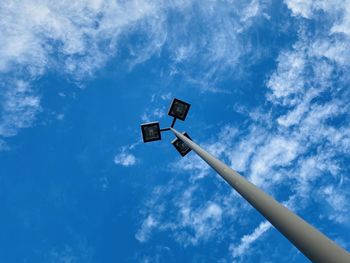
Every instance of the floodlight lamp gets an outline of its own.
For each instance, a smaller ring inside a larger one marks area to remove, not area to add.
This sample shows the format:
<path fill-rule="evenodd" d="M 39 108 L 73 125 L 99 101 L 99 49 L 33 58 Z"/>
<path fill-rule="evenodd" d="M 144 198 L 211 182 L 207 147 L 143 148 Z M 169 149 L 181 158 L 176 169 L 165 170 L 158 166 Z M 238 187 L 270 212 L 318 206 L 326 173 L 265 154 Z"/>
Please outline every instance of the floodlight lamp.
<path fill-rule="evenodd" d="M 186 143 L 185 143 L 181 140 L 178 138 L 176 138 L 171 142 L 176 149 L 181 155 L 183 157 L 191 151 L 191 148 L 188 147 Z M 187 133 L 185 132 L 181 133 L 188 138 L 188 139 L 192 140 L 191 139 Z"/>
<path fill-rule="evenodd" d="M 174 98 L 167 114 L 175 118 L 182 120 L 182 121 L 185 120 L 185 119 L 190 107 L 190 104 L 175 98 Z"/>
<path fill-rule="evenodd" d="M 144 143 L 159 140 L 161 140 L 161 133 L 160 129 L 159 122 L 149 122 L 151 123 L 146 123 L 141 125 L 142 134 Z"/>

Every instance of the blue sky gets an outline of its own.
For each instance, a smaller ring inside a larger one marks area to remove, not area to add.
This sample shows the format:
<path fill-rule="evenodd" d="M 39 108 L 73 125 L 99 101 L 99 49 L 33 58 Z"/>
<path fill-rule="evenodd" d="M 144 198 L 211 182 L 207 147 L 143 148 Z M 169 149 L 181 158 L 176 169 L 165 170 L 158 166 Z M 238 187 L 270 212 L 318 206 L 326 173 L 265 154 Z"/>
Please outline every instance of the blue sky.
<path fill-rule="evenodd" d="M 202 161 L 192 152 L 182 159 L 169 142 L 175 137 L 167 132 L 159 142 L 142 144 L 139 124 L 159 120 L 163 128 L 171 123 L 166 111 L 173 97 L 189 102 L 192 106 L 185 122 L 177 121 L 176 129 L 188 132 L 191 138 L 344 247 L 350 250 L 350 183 L 349 179 L 350 153 L 350 2 L 346 0 L 287 0 L 283 1 L 257 0 L 180 0 L 170 1 L 148 0 L 82 0 L 72 1 L 30 0 L 26 1 L 2 0 L 0 7 L 0 262 L 51 262 L 55 263 L 126 262 L 309 262 L 306 258 Z"/>

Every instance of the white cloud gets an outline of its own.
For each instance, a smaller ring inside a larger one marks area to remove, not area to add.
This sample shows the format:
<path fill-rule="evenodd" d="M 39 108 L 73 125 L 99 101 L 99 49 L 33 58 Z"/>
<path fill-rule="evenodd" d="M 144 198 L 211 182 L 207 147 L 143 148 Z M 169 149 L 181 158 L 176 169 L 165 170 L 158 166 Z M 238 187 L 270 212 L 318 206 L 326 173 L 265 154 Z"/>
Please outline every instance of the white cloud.
<path fill-rule="evenodd" d="M 293 104 L 297 103 L 300 99 L 300 97 L 304 90 L 304 77 L 305 59 L 303 51 L 296 48 L 297 52 L 284 52 L 279 55 L 278 62 L 278 67 L 275 73 L 274 72 L 266 85 L 271 89 L 271 93 L 269 99 L 275 101 L 279 101 L 284 104 Z"/>
<path fill-rule="evenodd" d="M 250 234 L 244 235 L 241 239 L 239 244 L 235 245 L 231 244 L 229 249 L 232 253 L 234 258 L 243 256 L 243 255 L 247 253 L 249 249 L 253 242 L 254 242 L 262 236 L 265 232 L 271 228 L 271 224 L 269 222 L 265 221 L 260 223 L 258 227 L 254 229 L 254 231 Z"/>
<path fill-rule="evenodd" d="M 30 66 L 29 73 L 34 74 L 40 74 L 48 67 L 54 67 L 57 62 L 66 66 L 63 70 L 69 73 L 80 74 L 91 73 L 105 61 L 109 56 L 115 52 L 116 42 L 122 32 L 136 22 L 152 14 L 157 8 L 152 2 L 137 0 L 124 2 L 106 1 L 102 2 L 92 1 L 77 1 L 73 4 L 69 1 L 54 2 L 50 1 L 28 1 L 24 3 L 4 0 L 1 4 L 1 15 L 3 25 L 0 54 L 1 54 L 0 69 L 6 72 L 17 66 Z M 57 60 L 53 60 L 52 53 L 56 53 Z"/>
<path fill-rule="evenodd" d="M 333 185 L 329 185 L 321 188 L 319 192 L 320 196 L 324 198 L 328 204 L 330 209 L 329 210 L 331 211 L 327 211 L 327 217 L 331 220 L 341 224 L 345 224 L 349 222 L 350 220 L 349 214 L 350 210 L 348 204 L 350 198 L 349 197 L 348 193 L 343 191 L 343 189 Z"/>
<path fill-rule="evenodd" d="M 349 64 L 350 54 L 350 40 L 342 38 L 334 37 L 334 41 L 329 41 L 329 39 L 319 39 L 314 42 L 310 51 L 311 54 L 318 57 L 324 57 L 337 63 L 341 66 L 346 66 Z"/>
<path fill-rule="evenodd" d="M 135 165 L 137 161 L 136 157 L 132 154 L 130 153 L 122 152 L 118 154 L 114 157 L 114 163 L 120 165 L 127 167 Z"/>
<path fill-rule="evenodd" d="M 223 212 L 221 207 L 216 203 L 209 201 L 198 207 L 192 207 L 192 196 L 195 188 L 190 188 L 185 191 L 180 199 L 177 203 L 177 206 L 179 210 L 178 215 L 178 222 L 182 222 L 180 224 L 176 225 L 171 224 L 170 227 L 174 229 L 180 229 L 180 231 L 176 230 L 175 235 L 176 239 L 181 243 L 194 245 L 201 241 L 205 241 L 215 234 L 216 231 L 221 227 L 222 215 Z M 193 231 L 182 231 L 186 229 L 189 229 Z M 192 232 L 194 234 L 189 234 Z"/>
<path fill-rule="evenodd" d="M 245 171 L 248 167 L 251 161 L 251 159 L 254 154 L 259 146 L 263 144 L 267 137 L 266 131 L 257 127 L 250 130 L 251 136 L 245 138 L 241 138 L 239 142 L 236 145 L 234 142 L 238 138 L 231 138 L 230 142 L 226 142 L 227 148 L 225 151 L 227 153 L 230 165 L 232 168 L 238 171 Z"/>
<path fill-rule="evenodd" d="M 300 15 L 306 18 L 309 18 L 312 11 L 312 2 L 314 1 L 306 0 L 287 0 L 285 1 L 289 9 L 291 9 L 294 15 Z"/>
<path fill-rule="evenodd" d="M 207 241 L 212 238 L 219 238 L 221 228 L 223 223 L 224 217 L 231 216 L 236 212 L 236 207 L 231 202 L 224 198 L 215 195 L 205 201 L 199 199 L 197 195 L 202 191 L 194 183 L 190 183 L 185 187 L 181 182 L 171 181 L 167 185 L 155 187 L 151 197 L 147 200 L 146 205 L 141 211 L 142 218 L 140 227 L 135 236 L 140 242 L 147 242 L 155 231 L 166 232 L 182 246 L 193 246 Z"/>
<path fill-rule="evenodd" d="M 148 215 L 146 219 L 142 222 L 142 224 L 140 228 L 137 232 L 135 236 L 136 239 L 141 242 L 144 242 L 148 240 L 152 231 L 158 224 L 158 222 L 154 219 L 152 215 Z"/>
<path fill-rule="evenodd" d="M 255 152 L 250 165 L 250 173 L 249 177 L 251 182 L 252 182 L 256 185 L 261 186 L 269 182 L 276 182 L 280 180 L 279 176 L 274 170 L 275 167 L 284 167 L 290 165 L 292 161 L 296 158 L 302 149 L 302 145 L 299 145 L 293 137 L 287 138 L 277 136 L 273 136 L 267 139 L 269 140 Z"/>
<path fill-rule="evenodd" d="M 37 114 L 41 110 L 40 101 L 40 97 L 33 90 L 28 83 L 20 80 L 15 80 L 11 82 L 11 86 L 3 88 L 4 93 L 0 96 L 3 103 L 0 104 L 1 113 L 0 118 L 0 136 L 8 137 L 16 135 L 19 129 L 24 128 L 30 127 L 35 119 Z"/>
<path fill-rule="evenodd" d="M 331 30 L 332 33 L 343 33 L 347 35 L 348 36 L 350 36 L 350 1 L 346 0 L 341 2 L 339 7 L 342 8 L 343 14 L 341 17 L 341 19 L 334 24 Z"/>
<path fill-rule="evenodd" d="M 128 167 L 136 165 L 138 161 L 134 154 L 133 155 L 130 151 L 134 149 L 137 145 L 141 143 L 141 141 L 138 141 L 133 144 L 126 146 L 121 147 L 119 153 L 115 155 L 114 160 L 114 162 L 115 164 L 123 166 Z"/>
<path fill-rule="evenodd" d="M 349 0 L 334 0 L 330 1 L 326 0 L 286 0 L 284 1 L 295 16 L 301 16 L 305 18 L 311 19 L 318 15 L 318 11 L 322 10 L 323 11 L 327 13 L 329 15 L 334 15 L 340 12 L 344 11 L 349 4 Z"/>
<path fill-rule="evenodd" d="M 177 27 L 173 29 L 173 34 L 168 35 L 170 50 L 174 51 L 172 55 L 174 61 L 170 74 L 175 75 L 180 74 L 186 77 L 187 81 L 193 85 L 201 88 L 201 90 L 214 93 L 223 92 L 228 93 L 229 91 L 221 88 L 216 85 L 220 79 L 240 75 L 242 67 L 239 63 L 243 56 L 248 54 L 253 57 L 258 57 L 259 49 L 253 49 L 251 43 L 252 39 L 245 34 L 263 15 L 265 5 L 258 1 L 193 1 L 191 6 L 192 10 L 197 10 L 196 19 L 186 13 L 181 13 L 179 17 L 181 22 Z M 193 38 L 191 32 L 198 30 L 200 32 L 205 31 L 205 34 L 197 35 Z M 190 31 L 185 29 L 190 27 Z"/>

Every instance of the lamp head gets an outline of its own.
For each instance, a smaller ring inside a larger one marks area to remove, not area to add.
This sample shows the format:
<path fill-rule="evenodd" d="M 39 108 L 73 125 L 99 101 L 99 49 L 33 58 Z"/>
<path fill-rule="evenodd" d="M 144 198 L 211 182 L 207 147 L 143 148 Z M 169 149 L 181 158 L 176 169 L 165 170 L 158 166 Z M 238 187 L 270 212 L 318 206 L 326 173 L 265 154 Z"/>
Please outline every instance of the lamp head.
<path fill-rule="evenodd" d="M 144 143 L 154 141 L 161 140 L 161 134 L 159 122 L 149 122 L 151 123 L 146 123 L 141 125 L 142 136 L 143 138 Z"/>
<path fill-rule="evenodd" d="M 174 98 L 168 112 L 168 115 L 173 117 L 177 119 L 179 119 L 183 121 L 186 117 L 190 107 L 190 104 L 175 98 Z"/>
<path fill-rule="evenodd" d="M 178 138 L 176 138 L 171 142 L 178 152 L 179 152 L 181 156 L 184 156 L 188 154 L 191 150 L 183 141 Z M 181 133 L 188 138 L 188 139 L 192 140 L 191 139 L 187 133 L 185 132 Z"/>

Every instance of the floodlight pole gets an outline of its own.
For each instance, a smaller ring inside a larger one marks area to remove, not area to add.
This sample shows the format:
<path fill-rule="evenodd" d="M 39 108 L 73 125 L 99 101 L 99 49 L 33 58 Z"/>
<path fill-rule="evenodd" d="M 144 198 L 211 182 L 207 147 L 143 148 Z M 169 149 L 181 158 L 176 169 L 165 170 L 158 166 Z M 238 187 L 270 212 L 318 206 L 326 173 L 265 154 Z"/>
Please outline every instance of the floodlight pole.
<path fill-rule="evenodd" d="M 350 263 L 350 254 L 308 223 L 285 207 L 270 196 L 248 181 L 242 176 L 219 160 L 208 153 L 195 143 L 171 127 L 170 129 L 173 133 L 189 147 L 194 151 L 219 174 L 244 198 L 255 208 L 277 229 L 291 242 L 307 257 L 313 262 L 322 263 Z"/>

